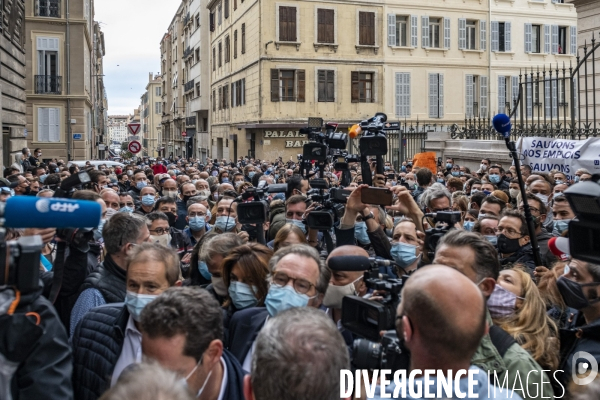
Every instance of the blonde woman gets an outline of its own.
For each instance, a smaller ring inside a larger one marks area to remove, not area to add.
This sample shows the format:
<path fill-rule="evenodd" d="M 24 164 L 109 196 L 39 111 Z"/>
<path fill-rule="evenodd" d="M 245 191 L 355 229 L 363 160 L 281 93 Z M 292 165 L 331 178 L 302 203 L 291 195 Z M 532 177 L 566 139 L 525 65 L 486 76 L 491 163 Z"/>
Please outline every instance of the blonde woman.
<path fill-rule="evenodd" d="M 497 281 L 498 291 L 503 294 L 497 297 L 492 295 L 488 304 L 494 323 L 508 333 L 545 369 L 556 370 L 559 363 L 559 354 L 558 329 L 554 321 L 547 315 L 545 302 L 525 266 L 516 265 L 513 268 L 501 271 Z M 501 303 L 496 301 L 500 298 L 504 299 Z"/>

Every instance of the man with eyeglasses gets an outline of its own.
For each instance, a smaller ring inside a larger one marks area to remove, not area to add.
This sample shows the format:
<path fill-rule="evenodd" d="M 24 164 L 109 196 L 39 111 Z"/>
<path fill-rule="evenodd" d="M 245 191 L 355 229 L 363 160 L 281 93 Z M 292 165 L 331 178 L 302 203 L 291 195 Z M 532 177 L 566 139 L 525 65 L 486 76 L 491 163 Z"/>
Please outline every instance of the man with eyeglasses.
<path fill-rule="evenodd" d="M 331 277 L 331 273 L 315 249 L 305 244 L 298 244 L 285 247 L 276 252 L 271 259 L 269 264 L 270 272 L 269 280 L 270 286 L 265 302 L 266 308 L 255 307 L 239 311 L 233 314 L 229 327 L 229 343 L 228 348 L 240 362 L 246 372 L 250 372 L 255 339 L 267 320 L 281 312 L 294 307 L 310 307 L 319 308 L 325 295 Z"/>
<path fill-rule="evenodd" d="M 525 218 L 518 210 L 506 210 L 502 215 L 497 230 L 497 245 L 500 264 L 504 267 L 509 267 L 515 264 L 524 264 L 532 274 L 536 267 L 533 256 L 533 251 L 529 235 Z"/>
<path fill-rule="evenodd" d="M 6 200 L 12 196 L 14 192 L 14 188 L 20 184 L 17 182 L 10 182 L 8 179 L 4 178 L 0 178 L 0 202 L 6 202 Z"/>
<path fill-rule="evenodd" d="M 548 241 L 553 237 L 551 233 L 547 231 L 543 225 L 543 223 L 547 216 L 548 209 L 544 203 L 535 194 L 527 192 L 527 199 L 528 203 L 533 219 L 534 219 L 535 231 L 537 241 L 543 266 L 549 267 L 553 265 L 554 262 L 558 260 L 556 256 L 548 249 Z M 524 204 L 521 202 L 518 209 L 520 213 L 524 215 Z"/>

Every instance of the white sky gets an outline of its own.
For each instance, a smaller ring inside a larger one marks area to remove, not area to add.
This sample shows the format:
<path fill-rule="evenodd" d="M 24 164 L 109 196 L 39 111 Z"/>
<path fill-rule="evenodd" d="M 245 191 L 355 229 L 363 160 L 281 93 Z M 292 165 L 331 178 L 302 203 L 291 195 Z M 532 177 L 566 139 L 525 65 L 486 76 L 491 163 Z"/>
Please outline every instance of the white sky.
<path fill-rule="evenodd" d="M 100 22 L 105 37 L 104 78 L 108 100 L 108 115 L 127 114 L 132 114 L 134 109 L 138 107 L 148 81 L 148 72 L 160 73 L 160 42 L 179 6 L 180 0 L 99 0 L 95 2 L 95 20 Z"/>

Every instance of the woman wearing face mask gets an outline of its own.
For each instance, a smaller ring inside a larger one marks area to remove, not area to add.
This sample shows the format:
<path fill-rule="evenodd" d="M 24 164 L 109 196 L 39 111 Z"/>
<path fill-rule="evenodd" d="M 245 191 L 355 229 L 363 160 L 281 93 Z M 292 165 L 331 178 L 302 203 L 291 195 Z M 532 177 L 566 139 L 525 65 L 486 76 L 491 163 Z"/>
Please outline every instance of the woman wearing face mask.
<path fill-rule="evenodd" d="M 205 279 L 210 280 L 211 283 L 205 287 L 215 298 L 222 306 L 227 299 L 228 293 L 228 288 L 224 281 L 222 268 L 224 259 L 237 247 L 241 246 L 243 242 L 239 236 L 233 233 L 227 233 L 217 234 L 212 232 L 204 236 L 210 236 L 207 240 L 203 242 L 199 255 L 199 261 L 197 270 Z M 195 275 L 196 271 L 192 271 Z"/>
<path fill-rule="evenodd" d="M 525 267 L 518 265 L 510 269 L 501 271 L 493 292 L 488 300 L 487 305 L 494 323 L 508 333 L 545 369 L 556 370 L 559 363 L 559 352 L 558 329 L 555 323 L 547 314 L 545 303 L 536 285 Z"/>
<path fill-rule="evenodd" d="M 302 243 L 307 244 L 306 236 L 301 229 L 297 225 L 287 223 L 283 225 L 276 235 L 273 244 L 273 249 L 275 252 L 281 248 L 291 245 L 296 244 Z"/>
<path fill-rule="evenodd" d="M 423 252 L 423 242 L 418 237 L 415 223 L 411 219 L 405 218 L 401 218 L 394 229 L 392 240 L 390 253 L 397 266 L 403 269 L 404 273 L 409 273 L 414 272 L 417 268 Z"/>
<path fill-rule="evenodd" d="M 269 272 L 268 265 L 269 261 L 273 254 L 273 251 L 263 245 L 256 243 L 250 243 L 235 248 L 230 253 L 223 261 L 222 268 L 223 281 L 228 289 L 227 298 L 223 306 L 227 310 L 228 318 L 237 311 L 252 307 L 263 307 L 268 290 L 267 277 Z"/>

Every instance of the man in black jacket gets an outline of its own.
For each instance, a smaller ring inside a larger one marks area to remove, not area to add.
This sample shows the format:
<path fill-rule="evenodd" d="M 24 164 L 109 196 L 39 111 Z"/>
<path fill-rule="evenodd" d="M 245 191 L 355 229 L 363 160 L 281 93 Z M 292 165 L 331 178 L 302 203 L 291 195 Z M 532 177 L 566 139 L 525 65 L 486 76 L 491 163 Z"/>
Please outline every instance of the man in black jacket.
<path fill-rule="evenodd" d="M 72 336 L 77 324 L 86 313 L 93 308 L 109 303 L 116 303 L 125 301 L 126 284 L 126 258 L 134 247 L 149 240 L 150 235 L 146 223 L 145 218 L 134 214 L 122 213 L 117 213 L 106 223 L 103 229 L 103 236 L 107 254 L 103 263 L 87 276 L 80 289 L 80 293 L 71 313 L 70 335 Z"/>
<path fill-rule="evenodd" d="M 497 233 L 498 241 L 497 245 L 500 263 L 504 267 L 509 267 L 515 264 L 524 264 L 532 274 L 536 267 L 534 260 L 532 247 L 525 217 L 516 210 L 505 210 L 499 223 L 497 229 Z"/>
<path fill-rule="evenodd" d="M 164 367 L 180 374 L 184 378 L 191 392 L 207 400 L 227 399 L 232 400 L 243 400 L 243 380 L 244 374 L 240 365 L 235 358 L 225 350 L 222 342 L 223 330 L 222 312 L 216 300 L 206 290 L 190 287 L 170 288 L 144 309 L 141 314 L 142 346 L 144 356 L 154 359 Z"/>
<path fill-rule="evenodd" d="M 127 267 L 127 295 L 124 303 L 110 304 L 93 309 L 84 316 L 73 335 L 74 366 L 73 385 L 77 399 L 92 400 L 99 398 L 109 387 L 115 384 L 120 375 L 129 365 L 141 362 L 141 334 L 139 330 L 139 317 L 144 306 L 170 287 L 182 285 L 179 279 L 179 258 L 173 250 L 157 244 L 143 243 L 132 250 Z"/>

